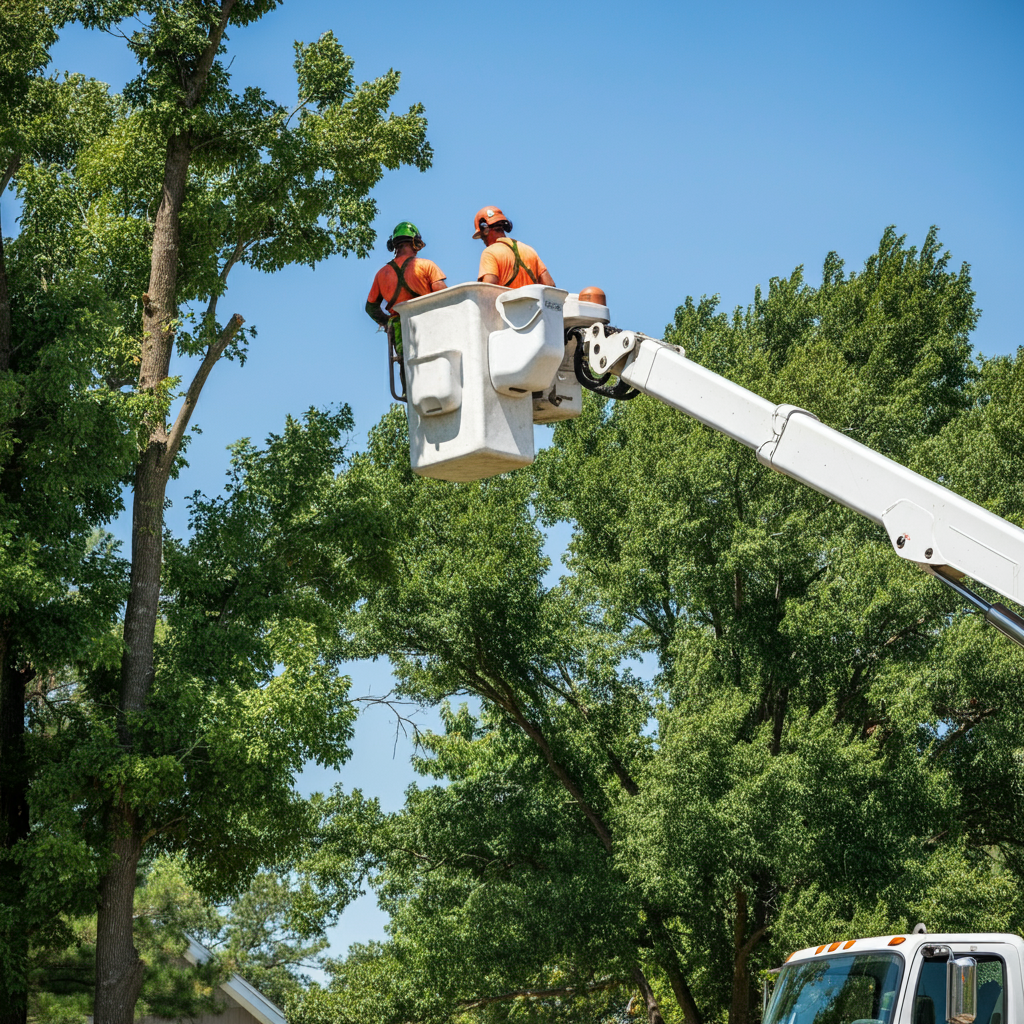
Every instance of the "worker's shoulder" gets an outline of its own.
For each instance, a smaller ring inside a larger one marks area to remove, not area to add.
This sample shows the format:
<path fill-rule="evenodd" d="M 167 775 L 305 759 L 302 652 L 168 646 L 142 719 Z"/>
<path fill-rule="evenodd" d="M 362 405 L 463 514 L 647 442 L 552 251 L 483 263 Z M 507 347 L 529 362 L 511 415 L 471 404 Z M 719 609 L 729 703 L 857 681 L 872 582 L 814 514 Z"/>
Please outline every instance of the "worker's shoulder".
<path fill-rule="evenodd" d="M 511 239 L 510 237 L 509 241 L 514 241 L 519 251 L 521 256 L 538 256 L 536 249 L 527 243 L 519 239 Z"/>
<path fill-rule="evenodd" d="M 513 240 L 506 238 L 502 238 L 483 249 L 484 253 L 491 254 L 497 256 L 511 253 L 511 244 L 507 244 Z"/>
<path fill-rule="evenodd" d="M 422 279 L 434 280 L 445 277 L 444 273 L 438 265 L 431 260 L 417 255 L 406 264 L 406 269 L 412 274 Z"/>

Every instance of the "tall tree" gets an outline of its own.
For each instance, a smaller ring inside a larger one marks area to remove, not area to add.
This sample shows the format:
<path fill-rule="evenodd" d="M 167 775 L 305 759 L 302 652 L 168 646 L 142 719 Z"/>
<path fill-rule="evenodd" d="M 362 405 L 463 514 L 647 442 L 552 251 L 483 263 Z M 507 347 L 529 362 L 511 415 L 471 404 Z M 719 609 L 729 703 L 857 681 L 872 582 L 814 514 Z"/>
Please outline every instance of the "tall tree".
<path fill-rule="evenodd" d="M 221 321 L 217 310 L 232 270 L 241 265 L 268 273 L 294 262 L 312 266 L 335 253 L 366 255 L 372 242 L 374 205 L 368 194 L 386 169 L 410 163 L 424 170 L 431 160 L 420 106 L 403 115 L 387 114 L 400 80 L 396 72 L 357 86 L 350 61 L 330 32 L 311 44 L 295 44 L 299 102 L 290 111 L 252 87 L 234 92 L 223 56 L 229 28 L 246 26 L 277 6 L 275 0 L 182 0 L 173 4 L 112 1 L 62 5 L 64 16 L 110 32 L 133 25 L 126 42 L 140 63 L 140 74 L 125 90 L 122 115 L 104 144 L 92 147 L 75 187 L 76 209 L 60 210 L 47 190 L 28 178 L 22 194 L 26 219 L 59 237 L 77 230 L 119 318 L 120 363 L 108 382 L 114 392 L 132 384 L 145 413 L 132 478 L 131 569 L 125 606 L 123 654 L 116 678 L 93 672 L 90 692 L 98 709 L 113 699 L 118 763 L 91 765 L 102 805 L 102 835 L 107 853 L 99 880 L 96 1019 L 103 1024 L 127 1024 L 131 1019 L 144 967 L 133 946 L 132 903 L 142 846 L 170 828 L 160 771 L 178 771 L 172 753 L 160 745 L 168 705 L 160 688 L 161 673 L 181 683 L 181 648 L 158 644 L 164 547 L 164 506 L 167 481 L 177 471 L 196 403 L 214 366 L 221 358 L 243 358 L 247 336 L 240 314 Z M 333 727 L 305 737 L 330 761 L 344 754 L 345 715 Z M 220 882 L 252 869 L 252 860 L 237 852 L 217 859 L 209 848 L 203 855 Z M 174 355 L 200 357 L 198 368 L 172 416 L 176 381 L 170 370 Z M 305 679 L 321 674 L 320 699 L 336 710 L 338 677 L 309 656 Z M 289 772 L 308 744 L 299 740 L 286 751 L 268 751 L 254 761 Z M 272 664 L 240 669 L 239 688 L 266 686 Z M 51 770 L 39 789 L 40 798 L 75 789 Z M 307 436 L 336 437 L 344 422 L 336 418 L 327 426 L 310 419 Z M 244 751 L 223 736 L 221 772 Z M 83 749 L 97 752 L 99 719 L 85 715 L 92 740 Z M 297 823 L 293 808 L 262 853 Z M 222 623 L 236 612 L 232 591 L 222 594 Z M 194 712 L 210 724 L 218 715 L 208 708 Z M 186 844 L 193 853 L 200 843 L 194 830 Z M 300 713 L 294 729 L 314 728 Z M 205 804 L 217 804 L 211 778 Z M 304 644 L 292 637 L 296 660 Z M 87 775 L 87 756 L 76 764 Z M 175 583 L 177 597 L 189 588 Z"/>
<path fill-rule="evenodd" d="M 0 820 L 0 1021 L 25 1020 L 25 964 L 29 940 L 61 932 L 50 891 L 32 884 L 25 846 L 30 833 L 30 752 L 25 748 L 26 700 L 38 705 L 49 684 L 72 665 L 99 658 L 124 595 L 124 565 L 110 545 L 95 542 L 94 531 L 122 508 L 120 489 L 133 461 L 136 400 L 109 387 L 104 374 L 116 361 L 117 309 L 65 233 L 52 230 L 54 217 L 24 216 L 16 239 L 0 239 Z M 46 177 L 46 201 L 52 213 L 69 196 L 61 181 L 75 177 L 82 149 L 107 134 L 116 114 L 104 88 L 79 76 L 57 81 L 40 76 L 55 29 L 37 3 L 14 2 L 0 12 L 0 192 Z"/>
<path fill-rule="evenodd" d="M 408 472 L 401 421 L 385 420 L 355 472 L 374 482 L 394 516 L 393 554 L 402 571 L 360 606 L 350 625 L 356 651 L 390 655 L 404 693 L 429 703 L 471 693 L 484 701 L 480 723 L 455 716 L 424 767 L 451 785 L 410 794 L 405 811 L 373 828 L 365 849 L 393 921 L 391 943 L 341 969 L 333 999 L 344 1014 L 356 981 L 390 958 L 423 983 L 396 983 L 396 1000 L 381 1003 L 378 1020 L 449 1019 L 509 1000 L 577 997 L 591 984 L 631 984 L 651 1023 L 664 1019 L 749 1021 L 756 1003 L 755 978 L 798 945 L 911 926 L 923 914 L 932 927 L 963 923 L 965 889 L 975 901 L 975 927 L 1018 922 L 1021 894 L 1012 872 L 993 873 L 992 848 L 1012 867 L 1021 851 L 1019 776 L 1008 752 L 1020 746 L 1021 654 L 960 609 L 936 583 L 895 558 L 877 528 L 760 465 L 739 445 L 645 398 L 619 405 L 588 404 L 581 418 L 559 426 L 530 489 L 526 473 L 465 486 L 417 480 Z M 893 458 L 941 473 L 978 395 L 968 336 L 976 318 L 968 268 L 952 271 L 933 231 L 918 250 L 889 229 L 861 272 L 847 274 L 836 256 L 827 259 L 820 287 L 808 286 L 799 270 L 729 318 L 710 300 L 684 303 L 666 336 L 699 362 L 777 402 L 794 402 Z M 574 525 L 568 579 L 547 588 L 536 510 Z M 651 655 L 658 669 L 646 683 L 621 669 L 627 654 Z M 339 825 L 343 871 L 359 842 Z M 994 462 L 1012 453 L 982 443 Z"/>
<path fill-rule="evenodd" d="M 12 602 L 4 601 L 0 613 L 0 710 L 0 894 L 0 948 L 6 967 L 0 976 L 0 1020 L 5 1024 L 20 1024 L 26 1017 L 24 974 L 27 954 L 27 937 L 13 910 L 23 897 L 20 871 L 10 858 L 10 850 L 28 834 L 27 777 L 24 748 L 24 701 L 29 669 L 22 652 L 12 649 Z M 36 16 L 35 5 L 25 2 L 10 5 L 0 12 L 0 121 L 6 128 L 0 132 L 0 196 L 6 191 L 26 145 L 23 135 L 24 105 L 32 80 L 48 63 L 47 48 L 53 37 L 52 25 Z M 13 387 L 9 378 L 14 342 L 9 283 L 4 249 L 3 228 L 0 224 L 0 379 L 2 410 L 0 442 L 10 455 Z"/>

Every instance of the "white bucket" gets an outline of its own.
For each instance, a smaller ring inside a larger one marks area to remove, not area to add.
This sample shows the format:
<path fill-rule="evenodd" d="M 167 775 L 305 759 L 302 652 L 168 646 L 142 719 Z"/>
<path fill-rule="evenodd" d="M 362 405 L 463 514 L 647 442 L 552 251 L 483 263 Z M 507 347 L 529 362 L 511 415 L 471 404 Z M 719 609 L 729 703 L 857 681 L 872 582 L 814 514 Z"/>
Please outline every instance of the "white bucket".
<path fill-rule="evenodd" d="M 419 475 L 456 481 L 481 479 L 530 464 L 534 458 L 534 395 L 568 383 L 563 372 L 565 364 L 563 309 L 567 291 L 540 284 L 509 291 L 498 285 L 467 282 L 395 305 L 401 318 L 412 470 Z M 580 398 L 576 396 L 552 419 L 579 414 Z"/>

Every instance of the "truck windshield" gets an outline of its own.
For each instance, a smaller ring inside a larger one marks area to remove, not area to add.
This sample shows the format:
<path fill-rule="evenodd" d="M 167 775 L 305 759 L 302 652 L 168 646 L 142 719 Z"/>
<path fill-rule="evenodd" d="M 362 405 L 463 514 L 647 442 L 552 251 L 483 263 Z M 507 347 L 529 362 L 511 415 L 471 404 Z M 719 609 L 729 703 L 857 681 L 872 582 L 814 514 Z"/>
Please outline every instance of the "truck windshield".
<path fill-rule="evenodd" d="M 865 953 L 826 957 L 783 967 L 762 1024 L 892 1024 L 902 969 L 902 957 L 892 953 Z"/>

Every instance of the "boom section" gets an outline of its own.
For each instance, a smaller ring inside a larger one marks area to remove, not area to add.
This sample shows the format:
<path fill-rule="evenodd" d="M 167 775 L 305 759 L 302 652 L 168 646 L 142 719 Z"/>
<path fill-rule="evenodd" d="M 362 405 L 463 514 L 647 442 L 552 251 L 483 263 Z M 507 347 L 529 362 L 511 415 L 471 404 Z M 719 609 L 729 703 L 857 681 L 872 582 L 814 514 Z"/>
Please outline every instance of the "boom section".
<path fill-rule="evenodd" d="M 885 528 L 895 553 L 937 577 L 977 607 L 1001 631 L 1024 647 L 1024 620 L 1000 604 L 990 604 L 959 581 L 963 574 L 1017 603 L 1021 601 L 1019 569 L 1024 560 L 1024 530 L 819 421 L 814 414 L 791 405 L 776 405 L 690 360 L 675 346 L 628 331 L 608 335 L 600 324 L 588 329 L 585 344 L 590 367 L 615 374 L 629 386 L 677 409 L 754 450 L 759 462 L 808 486 Z"/>

